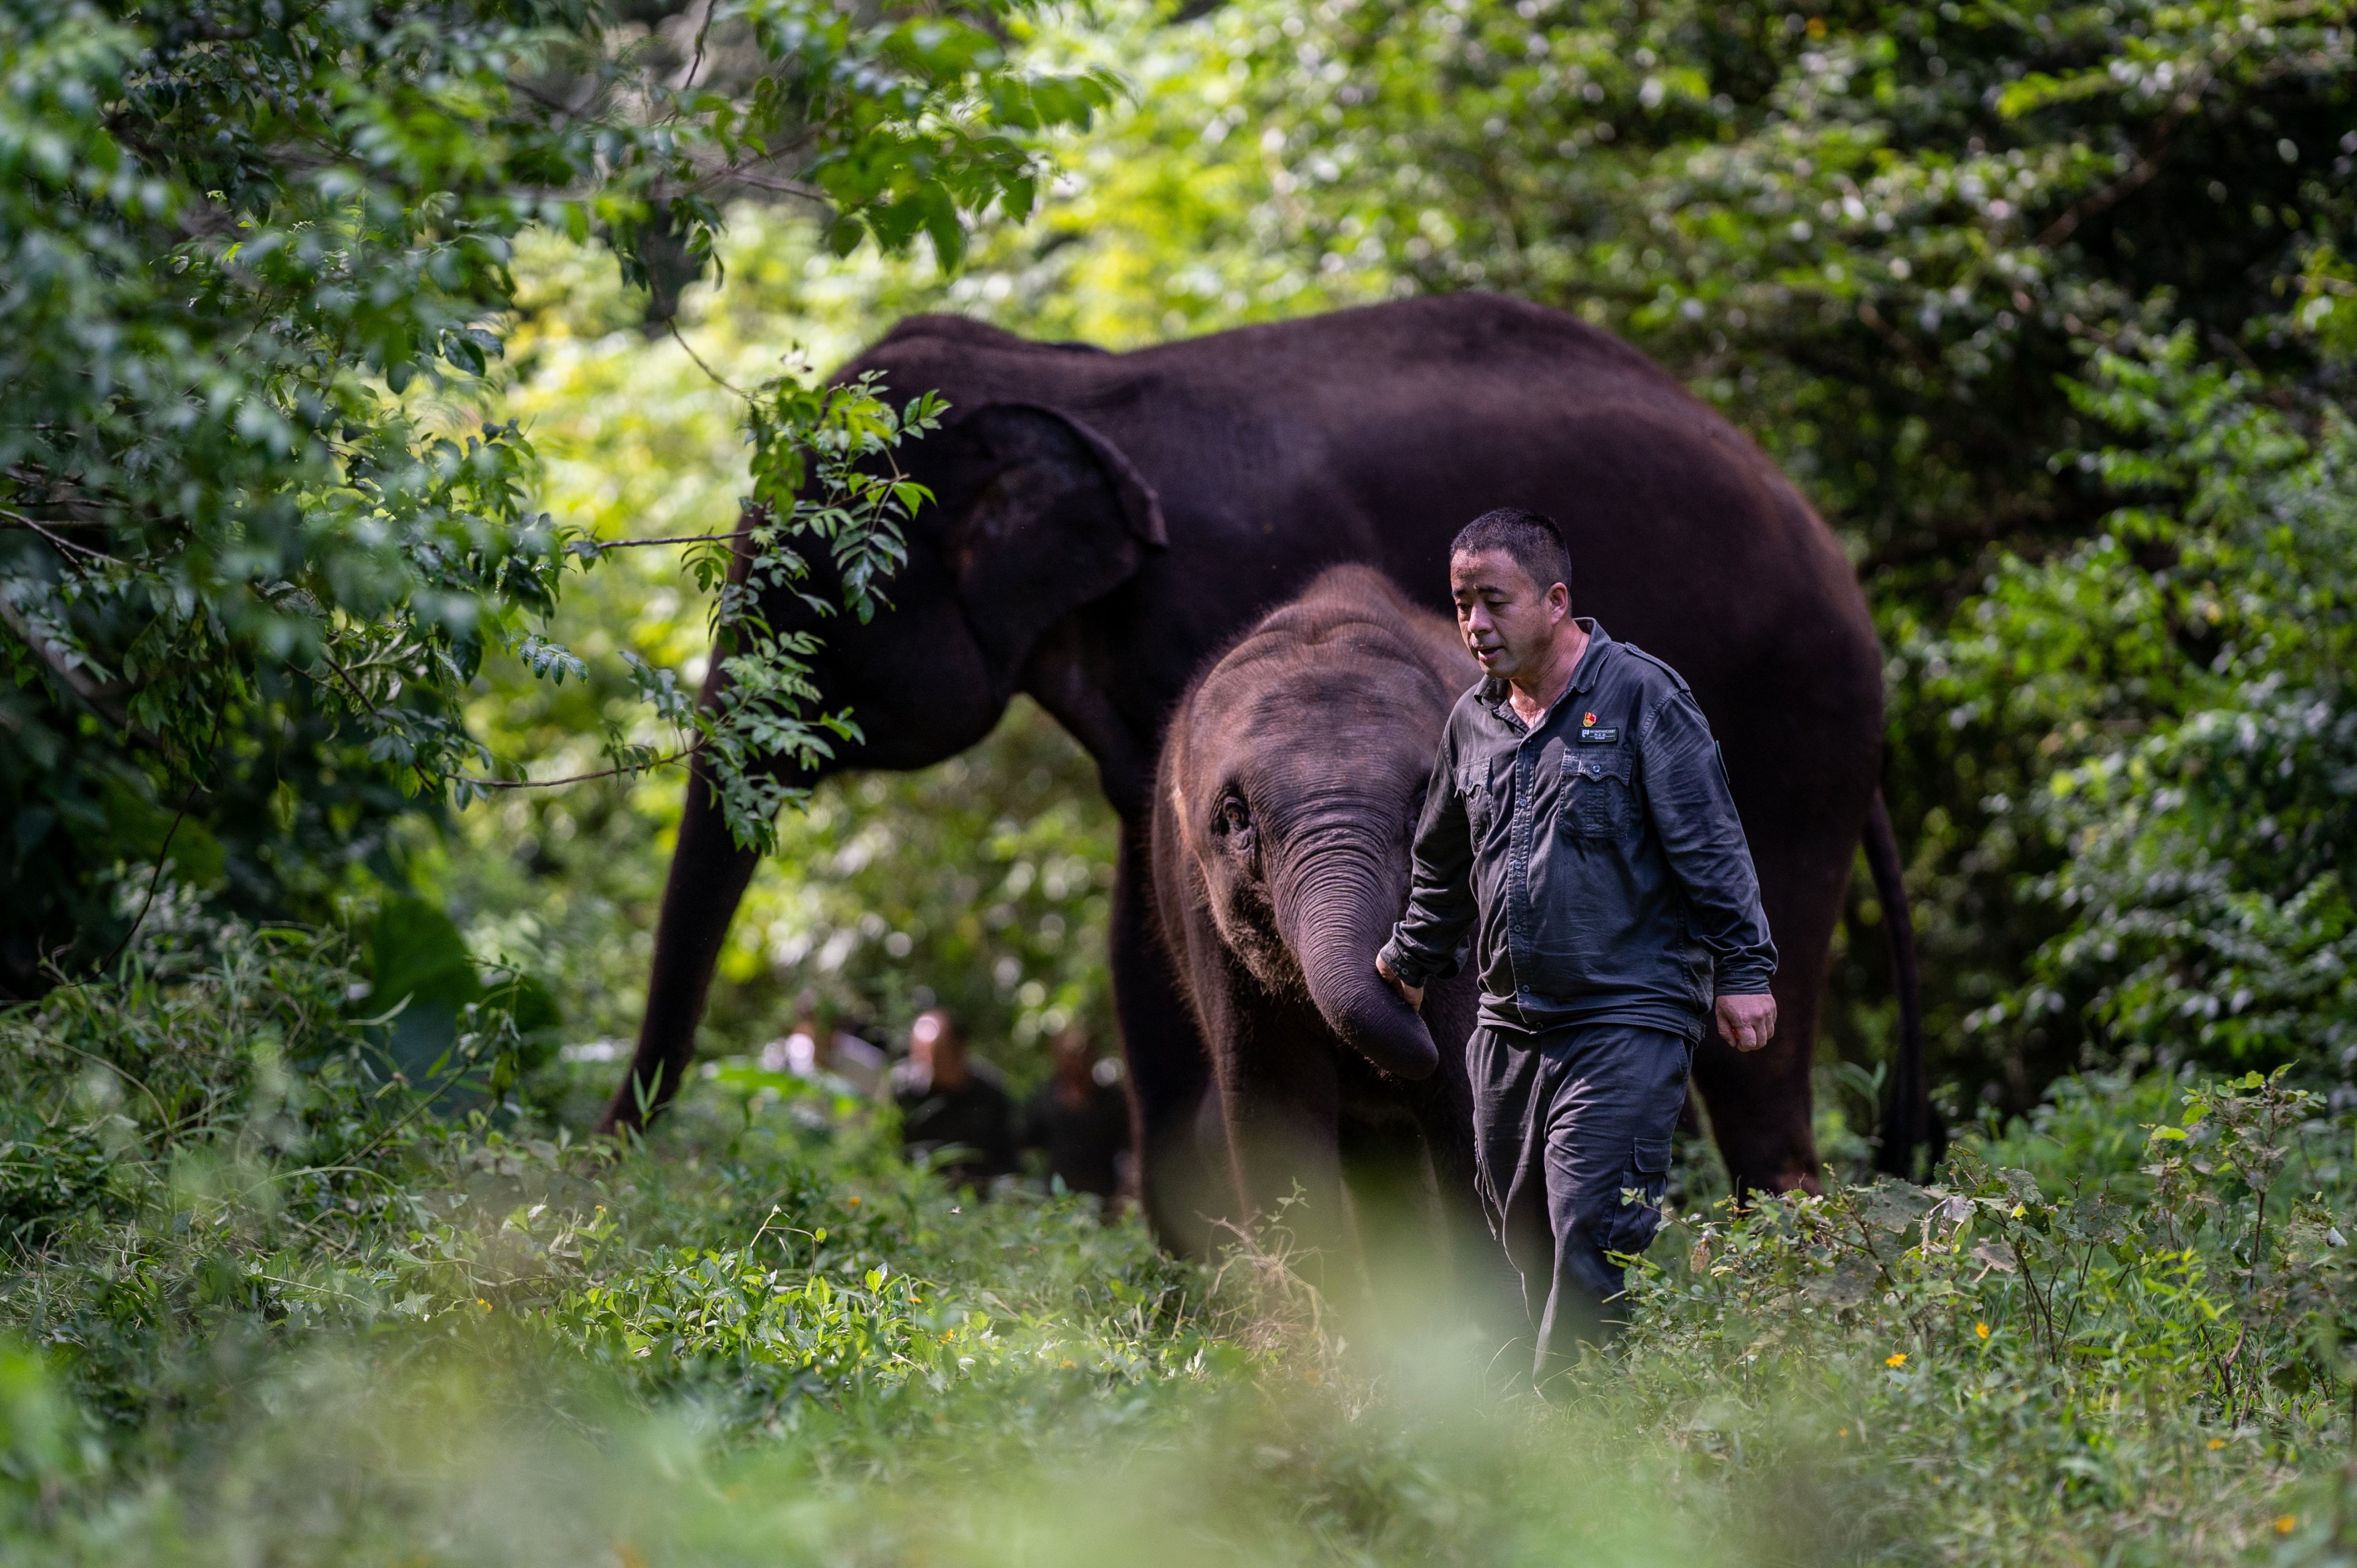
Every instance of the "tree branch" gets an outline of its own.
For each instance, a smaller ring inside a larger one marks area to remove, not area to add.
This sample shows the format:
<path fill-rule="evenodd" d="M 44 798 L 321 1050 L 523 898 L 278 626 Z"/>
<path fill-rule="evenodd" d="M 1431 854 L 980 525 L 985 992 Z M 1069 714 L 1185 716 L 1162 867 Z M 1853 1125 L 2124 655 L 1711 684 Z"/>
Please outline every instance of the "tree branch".
<path fill-rule="evenodd" d="M 2032 243 L 2040 249 L 2050 249 L 2068 239 L 2085 220 L 2098 216 L 2147 184 L 2159 172 L 2169 155 L 2174 133 L 2198 106 L 2201 94 L 2215 76 L 2213 71 L 2179 96 L 2157 124 L 2154 141 L 2127 171 L 2111 184 L 2073 204 L 2040 232 Z"/>
<path fill-rule="evenodd" d="M 0 593 L 0 618 L 69 691 L 94 714 L 146 742 L 156 738 L 134 723 L 115 699 L 115 693 L 91 679 L 71 662 L 69 651 L 39 630 L 15 602 Z"/>
<path fill-rule="evenodd" d="M 98 561 L 115 562 L 116 558 L 103 552 L 65 539 L 40 522 L 22 513 L 7 509 L 0 509 L 0 518 L 9 519 L 15 526 L 34 532 L 68 555 L 78 554 Z"/>

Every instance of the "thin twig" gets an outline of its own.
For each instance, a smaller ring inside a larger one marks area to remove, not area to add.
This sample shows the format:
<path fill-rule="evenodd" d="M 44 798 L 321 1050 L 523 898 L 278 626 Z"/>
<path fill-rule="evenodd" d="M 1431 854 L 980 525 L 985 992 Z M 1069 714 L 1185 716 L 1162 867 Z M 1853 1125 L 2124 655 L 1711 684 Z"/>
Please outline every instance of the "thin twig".
<path fill-rule="evenodd" d="M 670 755 L 643 764 L 619 767 L 598 771 L 544 780 L 500 780 L 460 776 L 452 782 L 462 786 L 491 789 L 522 789 L 551 788 L 651 770 L 669 766 L 694 755 L 701 746 L 700 741 Z"/>
<path fill-rule="evenodd" d="M 823 205 L 834 205 L 834 199 L 822 188 L 791 179 L 757 175 L 747 166 L 725 166 L 712 172 L 711 180 L 715 183 L 740 183 L 775 194 L 789 195 Z"/>
<path fill-rule="evenodd" d="M 695 38 L 692 59 L 683 83 L 683 91 L 692 91 L 695 89 L 704 66 L 706 46 L 717 8 L 717 0 L 705 0 L 705 13 Z"/>
<path fill-rule="evenodd" d="M 686 340 L 678 328 L 675 317 L 666 321 L 666 327 L 671 335 L 680 345 L 694 363 L 716 384 L 735 395 L 750 401 L 750 396 L 714 371 Z"/>
<path fill-rule="evenodd" d="M 13 521 L 14 525 L 35 532 L 60 550 L 70 554 L 80 554 L 94 560 L 120 564 L 117 559 L 107 553 L 77 543 L 62 537 L 40 522 L 20 512 L 5 509 L 0 514 Z"/>
<path fill-rule="evenodd" d="M 2067 240 L 2086 219 L 2097 216 L 2147 184 L 2158 172 L 2168 157 L 2173 134 L 2196 107 L 2216 74 L 2214 69 L 2189 87 L 2157 123 L 2153 142 L 2126 172 L 2110 185 L 2073 204 L 2040 231 L 2032 243 L 2040 249 L 2049 249 Z"/>
<path fill-rule="evenodd" d="M 349 1157 L 354 1163 L 374 1154 L 384 1143 L 436 1103 L 453 1088 L 466 1079 L 468 1070 L 478 1064 L 470 1059 L 447 1076 L 439 1087 Z"/>
<path fill-rule="evenodd" d="M 97 968 L 101 973 L 109 969 L 124 951 L 144 923 L 153 903 L 167 865 L 169 847 L 178 828 L 199 796 L 209 791 L 217 767 L 220 736 L 223 714 L 217 709 L 207 746 L 205 777 L 185 795 L 157 851 L 156 863 L 138 912 L 122 939 Z"/>
<path fill-rule="evenodd" d="M 736 531 L 727 532 L 605 541 L 587 540 L 583 542 L 600 553 L 614 549 L 678 544 L 706 542 L 727 542 L 740 537 Z"/>

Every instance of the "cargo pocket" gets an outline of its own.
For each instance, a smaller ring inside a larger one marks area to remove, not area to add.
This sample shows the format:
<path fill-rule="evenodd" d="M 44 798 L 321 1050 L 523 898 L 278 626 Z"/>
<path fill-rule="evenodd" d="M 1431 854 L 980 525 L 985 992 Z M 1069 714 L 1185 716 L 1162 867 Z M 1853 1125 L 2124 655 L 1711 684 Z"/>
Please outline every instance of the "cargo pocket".
<path fill-rule="evenodd" d="M 1637 823 L 1637 805 L 1631 781 L 1631 754 L 1626 747 L 1615 746 L 1566 748 L 1563 763 L 1564 787 L 1569 797 L 1560 812 L 1565 831 L 1575 839 L 1599 843 L 1621 841 L 1631 835 Z"/>
<path fill-rule="evenodd" d="M 1622 1186 L 1624 1194 L 1632 1191 L 1640 1196 L 1625 1202 L 1617 1216 L 1612 1251 L 1633 1255 L 1643 1251 L 1658 1230 L 1670 1159 L 1671 1140 L 1665 1135 L 1659 1138 L 1639 1138 L 1633 1143 L 1630 1166 Z"/>

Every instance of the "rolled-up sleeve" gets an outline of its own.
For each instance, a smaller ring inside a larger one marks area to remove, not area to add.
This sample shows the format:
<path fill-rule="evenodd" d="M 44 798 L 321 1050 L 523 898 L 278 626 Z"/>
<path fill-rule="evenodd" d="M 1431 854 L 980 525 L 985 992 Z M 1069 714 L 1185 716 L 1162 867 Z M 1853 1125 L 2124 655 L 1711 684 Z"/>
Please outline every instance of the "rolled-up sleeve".
<path fill-rule="evenodd" d="M 1641 741 L 1641 788 L 1659 841 L 1686 898 L 1690 930 L 1713 957 L 1717 994 L 1752 994 L 1769 992 L 1778 964 L 1755 869 L 1717 745 L 1697 703 L 1682 689 L 1664 697 L 1654 710 Z"/>
<path fill-rule="evenodd" d="M 1479 911 L 1471 879 L 1473 851 L 1464 802 L 1457 788 L 1453 725 L 1443 735 L 1416 828 L 1413 849 L 1411 891 L 1406 908 L 1380 955 L 1394 973 L 1407 985 L 1421 987 L 1433 979 L 1456 972 L 1458 952 Z"/>

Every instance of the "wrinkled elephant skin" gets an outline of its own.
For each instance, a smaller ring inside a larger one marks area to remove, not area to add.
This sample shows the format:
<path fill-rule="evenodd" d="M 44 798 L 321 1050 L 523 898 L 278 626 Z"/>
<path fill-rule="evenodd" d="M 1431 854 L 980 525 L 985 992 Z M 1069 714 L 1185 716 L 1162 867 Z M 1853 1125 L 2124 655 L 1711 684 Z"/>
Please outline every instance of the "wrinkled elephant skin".
<path fill-rule="evenodd" d="M 1297 1194 L 1303 1201 L 1291 1229 L 1340 1241 L 1347 1172 L 1363 1172 L 1394 1194 L 1407 1185 L 1383 1157 L 1402 1146 L 1418 1153 L 1443 1212 L 1468 1221 L 1478 1210 L 1472 1182 L 1470 1094 L 1463 1050 L 1477 1001 L 1469 976 L 1436 982 L 1419 1017 L 1377 976 L 1372 961 L 1406 900 L 1413 829 L 1440 734 L 1458 695 L 1480 677 L 1450 621 L 1415 606 L 1373 568 L 1343 565 L 1252 628 L 1182 698 L 1168 726 L 1157 776 L 1151 839 L 1155 916 L 1210 1058 L 1235 1187 L 1234 1219 L 1266 1219 Z M 1347 1212 L 1363 1215 L 1375 1206 L 1357 1182 Z"/>

